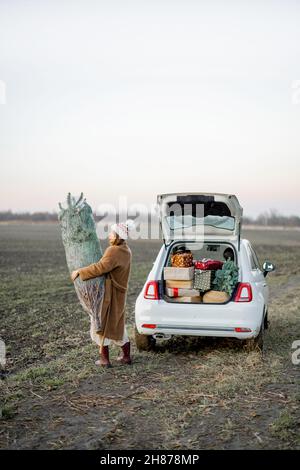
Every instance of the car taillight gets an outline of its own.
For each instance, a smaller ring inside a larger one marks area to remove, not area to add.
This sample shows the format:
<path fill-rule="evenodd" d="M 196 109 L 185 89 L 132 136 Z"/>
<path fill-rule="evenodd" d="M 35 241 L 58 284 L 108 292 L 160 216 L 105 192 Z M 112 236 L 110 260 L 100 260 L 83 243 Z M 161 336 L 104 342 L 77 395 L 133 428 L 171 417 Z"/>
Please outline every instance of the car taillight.
<path fill-rule="evenodd" d="M 240 327 L 236 327 L 235 330 L 235 332 L 242 333 L 252 332 L 251 331 L 251 329 L 249 328 Z"/>
<path fill-rule="evenodd" d="M 159 298 L 158 282 L 156 281 L 149 281 L 146 285 L 144 294 L 144 298 L 150 300 L 158 300 Z"/>
<path fill-rule="evenodd" d="M 251 283 L 239 283 L 237 289 L 236 294 L 234 300 L 236 302 L 251 302 L 253 298 Z"/>

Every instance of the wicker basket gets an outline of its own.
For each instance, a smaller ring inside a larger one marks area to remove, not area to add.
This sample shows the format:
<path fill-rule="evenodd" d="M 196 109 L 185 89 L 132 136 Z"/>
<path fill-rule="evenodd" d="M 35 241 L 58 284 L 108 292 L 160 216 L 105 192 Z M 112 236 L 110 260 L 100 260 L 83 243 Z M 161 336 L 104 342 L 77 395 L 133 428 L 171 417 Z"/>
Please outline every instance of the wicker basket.
<path fill-rule="evenodd" d="M 228 302 L 229 298 L 230 298 L 228 294 L 224 292 L 220 291 L 218 291 L 210 290 L 210 291 L 205 293 L 203 297 L 203 303 L 224 303 Z"/>

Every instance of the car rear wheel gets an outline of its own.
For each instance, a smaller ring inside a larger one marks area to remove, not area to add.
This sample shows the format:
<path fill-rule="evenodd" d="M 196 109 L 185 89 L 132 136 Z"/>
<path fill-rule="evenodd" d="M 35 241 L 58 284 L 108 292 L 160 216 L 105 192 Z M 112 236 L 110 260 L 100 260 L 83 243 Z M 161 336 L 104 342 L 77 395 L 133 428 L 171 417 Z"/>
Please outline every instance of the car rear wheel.
<path fill-rule="evenodd" d="M 270 322 L 268 318 L 268 310 L 265 315 L 264 322 L 264 328 L 265 330 L 269 328 Z"/>
<path fill-rule="evenodd" d="M 257 350 L 263 353 L 264 343 L 264 336 L 265 324 L 263 320 L 259 334 L 254 338 L 250 338 L 252 339 L 245 340 L 245 344 L 246 350 L 251 351 Z"/>
<path fill-rule="evenodd" d="M 146 335 L 139 333 L 136 327 L 135 328 L 135 341 L 138 351 L 149 351 L 154 350 L 156 342 L 155 338 L 151 335 Z"/>

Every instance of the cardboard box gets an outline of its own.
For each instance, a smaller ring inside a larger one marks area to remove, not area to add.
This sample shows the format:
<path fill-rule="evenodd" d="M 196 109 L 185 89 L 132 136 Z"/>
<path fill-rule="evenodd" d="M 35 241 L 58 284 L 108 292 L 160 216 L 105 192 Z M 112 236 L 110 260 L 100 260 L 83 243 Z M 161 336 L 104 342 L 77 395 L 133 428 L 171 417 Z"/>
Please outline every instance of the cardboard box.
<path fill-rule="evenodd" d="M 194 276 L 194 267 L 186 267 L 188 268 L 182 267 L 165 267 L 164 270 L 164 279 L 167 280 L 192 280 Z"/>
<path fill-rule="evenodd" d="M 176 302 L 197 303 L 202 303 L 202 297 L 200 296 L 187 297 L 183 296 L 185 297 L 180 297 L 176 298 Z"/>
<path fill-rule="evenodd" d="M 183 288 L 192 289 L 193 287 L 193 280 L 166 280 L 166 287 L 169 288 Z"/>
<path fill-rule="evenodd" d="M 179 297 L 183 296 L 190 297 L 199 296 L 199 290 L 194 289 L 176 288 L 168 288 L 167 286 L 166 290 L 166 294 L 170 297 Z"/>

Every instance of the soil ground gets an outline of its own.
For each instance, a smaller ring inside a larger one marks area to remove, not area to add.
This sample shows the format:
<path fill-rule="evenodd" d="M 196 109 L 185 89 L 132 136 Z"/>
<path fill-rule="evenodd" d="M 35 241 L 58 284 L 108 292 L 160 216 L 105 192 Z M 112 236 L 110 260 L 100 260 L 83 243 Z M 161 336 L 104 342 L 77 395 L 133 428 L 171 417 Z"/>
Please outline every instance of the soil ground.
<path fill-rule="evenodd" d="M 292 449 L 300 449 L 300 365 L 292 364 L 292 342 L 300 340 L 299 311 L 300 285 L 300 232 L 248 230 L 242 235 L 252 241 L 261 260 L 270 259 L 277 265 L 277 270 L 268 276 L 271 296 L 269 311 L 270 328 L 266 331 L 264 356 L 257 351 L 247 352 L 238 341 L 207 338 L 177 338 L 158 344 L 155 352 L 137 352 L 133 343 L 134 364 L 130 367 L 116 364 L 117 347 L 112 347 L 113 369 L 103 370 L 96 367 L 97 349 L 89 340 L 89 321 L 79 304 L 67 270 L 59 227 L 54 224 L 13 224 L 0 226 L 0 337 L 5 341 L 7 349 L 7 366 L 1 373 L 0 388 L 0 447 L 12 449 Z M 127 315 L 130 335 L 133 340 L 134 322 L 134 302 L 143 285 L 160 246 L 160 241 L 136 241 L 130 243 L 133 253 L 133 266 L 128 297 Z"/>

